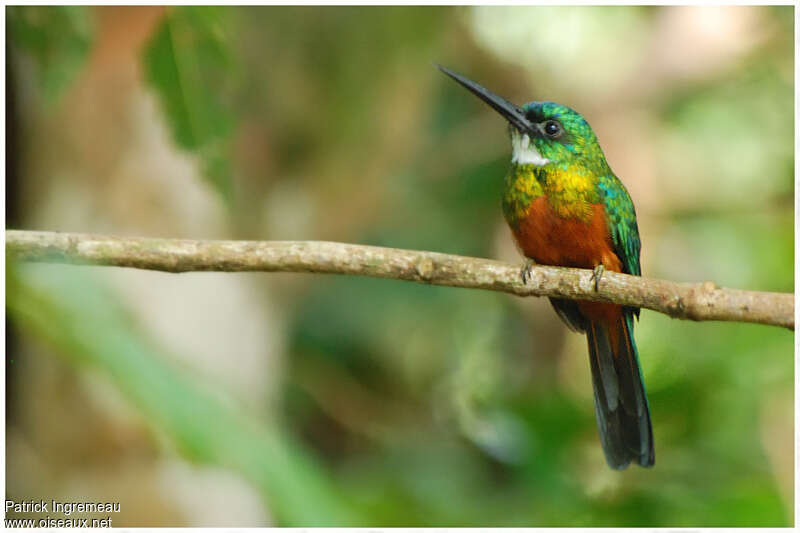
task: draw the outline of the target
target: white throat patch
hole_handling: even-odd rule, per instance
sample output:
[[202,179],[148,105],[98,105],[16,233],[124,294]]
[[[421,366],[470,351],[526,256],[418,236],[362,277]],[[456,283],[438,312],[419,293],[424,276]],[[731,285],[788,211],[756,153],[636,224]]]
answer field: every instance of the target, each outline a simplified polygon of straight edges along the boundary
[[516,132],[512,135],[512,162],[519,164],[532,164],[538,166],[543,166],[550,162],[549,159],[542,157],[533,143],[531,143],[530,138],[527,134],[523,135]]

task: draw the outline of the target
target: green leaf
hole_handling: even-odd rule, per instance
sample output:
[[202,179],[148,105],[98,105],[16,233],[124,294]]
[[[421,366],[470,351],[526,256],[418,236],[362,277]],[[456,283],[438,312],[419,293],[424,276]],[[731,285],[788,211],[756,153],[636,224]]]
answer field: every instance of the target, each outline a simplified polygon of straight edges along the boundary
[[186,457],[198,462],[225,467],[237,473],[260,489],[271,512],[282,526],[358,525],[359,519],[339,495],[329,477],[313,457],[278,424],[264,424],[241,408],[219,400],[219,396],[167,363],[168,357],[158,351],[134,326],[131,318],[119,303],[119,298],[85,272],[77,269],[7,264],[7,310],[16,324],[51,345],[72,364],[90,366],[103,374],[127,397],[151,426],[169,437]]
[[168,11],[144,53],[144,66],[148,82],[156,91],[164,109],[173,138],[180,148],[193,152],[199,157],[205,178],[228,205],[232,203],[232,184],[229,160],[231,140],[235,127],[235,118],[231,103],[231,97],[236,85],[236,65],[229,50],[228,9],[215,7],[186,7],[175,7]]
[[35,63],[41,90],[48,102],[54,102],[74,79],[85,63],[94,35],[94,26],[90,11],[86,6],[47,6],[43,7],[25,6],[7,6],[7,19],[10,38],[9,44],[25,54],[31,56]]

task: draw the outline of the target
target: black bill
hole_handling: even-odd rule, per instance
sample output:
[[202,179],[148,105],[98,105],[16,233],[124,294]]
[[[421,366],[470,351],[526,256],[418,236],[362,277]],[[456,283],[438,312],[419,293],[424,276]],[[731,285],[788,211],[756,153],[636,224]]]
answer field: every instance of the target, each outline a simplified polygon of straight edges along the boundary
[[525,117],[524,112],[521,108],[500,96],[493,93],[477,83],[440,65],[435,65],[444,73],[456,81],[485,102],[499,113],[521,132],[527,133],[531,133],[535,131],[533,124]]

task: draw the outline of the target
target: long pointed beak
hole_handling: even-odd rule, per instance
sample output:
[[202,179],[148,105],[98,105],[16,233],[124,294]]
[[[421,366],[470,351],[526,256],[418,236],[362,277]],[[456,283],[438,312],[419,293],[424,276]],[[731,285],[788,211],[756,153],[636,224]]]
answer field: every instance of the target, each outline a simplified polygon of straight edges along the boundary
[[477,83],[440,65],[435,64],[441,71],[456,81],[485,102],[503,116],[506,120],[523,133],[534,133],[536,130],[533,124],[525,117],[524,112],[521,108],[500,96],[493,93]]

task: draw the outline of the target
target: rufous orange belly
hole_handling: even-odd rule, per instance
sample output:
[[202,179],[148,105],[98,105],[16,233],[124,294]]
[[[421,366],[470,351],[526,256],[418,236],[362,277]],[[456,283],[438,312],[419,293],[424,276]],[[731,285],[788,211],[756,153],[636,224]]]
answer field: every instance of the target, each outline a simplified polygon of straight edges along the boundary
[[[578,218],[564,218],[555,212],[545,196],[541,196],[533,201],[526,215],[513,231],[516,242],[525,256],[532,259],[538,264],[592,269],[601,264],[609,271],[622,272],[621,261],[614,251],[604,209],[602,204],[591,204],[591,215],[585,221]],[[621,318],[621,307],[613,304],[581,301],[578,308],[590,320],[600,320],[607,323],[614,323]]]

